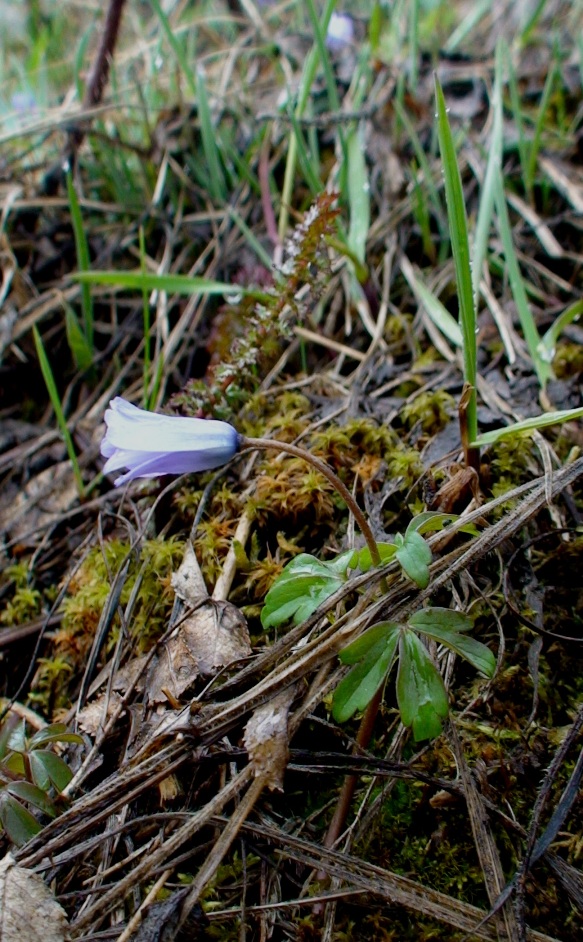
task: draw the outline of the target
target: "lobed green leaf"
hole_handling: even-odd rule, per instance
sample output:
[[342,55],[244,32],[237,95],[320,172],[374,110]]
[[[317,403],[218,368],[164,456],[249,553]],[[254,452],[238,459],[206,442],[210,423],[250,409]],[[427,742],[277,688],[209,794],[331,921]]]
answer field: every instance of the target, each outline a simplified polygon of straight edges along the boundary
[[398,535],[401,544],[395,554],[406,575],[421,588],[426,588],[430,577],[429,568],[432,558],[431,550],[421,535],[415,530],[408,529],[404,537]]
[[394,661],[399,637],[399,631],[393,631],[390,635],[380,640],[369,649],[366,655],[347,675],[340,683],[334,692],[332,713],[337,722],[343,722],[351,718],[355,712],[364,710],[368,705],[384,681]]
[[279,625],[291,619],[298,624],[310,616],[325,600],[336,592],[346,581],[348,568],[352,552],[348,552],[331,561],[323,562],[308,554],[301,554],[291,561],[276,580],[267,594],[261,616],[262,626],[266,628]]
[[443,680],[422,642],[413,631],[405,630],[400,633],[399,654],[399,664],[396,685],[397,699],[402,721],[405,726],[411,728],[416,741],[433,738],[439,735],[442,729],[442,720],[448,715],[449,709],[448,699]]
[[7,793],[3,791],[0,795],[0,821],[11,841],[18,846],[23,845],[42,829],[41,825],[33,815],[18,800]]
[[371,627],[353,642],[345,647],[338,655],[343,664],[354,664],[366,656],[369,650],[381,642],[388,643],[391,637],[394,633],[399,631],[399,625],[391,622],[383,622]]

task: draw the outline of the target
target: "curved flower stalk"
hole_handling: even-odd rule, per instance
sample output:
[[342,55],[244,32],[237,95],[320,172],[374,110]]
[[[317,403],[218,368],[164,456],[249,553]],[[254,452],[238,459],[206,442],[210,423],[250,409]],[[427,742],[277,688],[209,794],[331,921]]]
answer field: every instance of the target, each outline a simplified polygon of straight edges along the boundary
[[381,562],[377,545],[367,520],[351,493],[327,464],[303,448],[275,440],[244,438],[230,424],[221,421],[161,415],[142,410],[120,397],[115,397],[105,415],[107,430],[101,445],[101,454],[108,459],[103,470],[105,474],[125,467],[129,470],[114,481],[116,487],[136,478],[210,470],[225,464],[241,449],[274,449],[302,458],[327,478],[343,499],[353,514],[369,548],[374,566]]
[[145,411],[118,396],[110,402],[110,406],[105,415],[107,430],[101,445],[101,454],[108,459],[103,469],[105,474],[125,468],[127,472],[115,479],[114,485],[118,486],[137,478],[211,470],[224,464],[236,454],[242,439],[232,426],[222,421],[162,415]]

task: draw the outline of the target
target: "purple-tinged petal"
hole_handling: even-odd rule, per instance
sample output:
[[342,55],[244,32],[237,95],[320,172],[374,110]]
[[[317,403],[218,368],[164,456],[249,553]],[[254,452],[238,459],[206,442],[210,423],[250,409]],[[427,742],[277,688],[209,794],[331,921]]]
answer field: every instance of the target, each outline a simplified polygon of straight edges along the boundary
[[166,474],[178,474],[215,469],[230,460],[238,450],[240,437],[232,426],[222,421],[161,415],[144,411],[118,396],[110,402],[110,407],[105,414],[107,430],[101,445],[101,453],[107,460],[104,467],[104,474],[127,467],[128,472],[115,480],[116,487],[134,478],[155,476]]
[[326,45],[333,50],[340,50],[354,41],[354,23],[351,17],[346,14],[341,14],[333,12],[330,19],[326,37]]

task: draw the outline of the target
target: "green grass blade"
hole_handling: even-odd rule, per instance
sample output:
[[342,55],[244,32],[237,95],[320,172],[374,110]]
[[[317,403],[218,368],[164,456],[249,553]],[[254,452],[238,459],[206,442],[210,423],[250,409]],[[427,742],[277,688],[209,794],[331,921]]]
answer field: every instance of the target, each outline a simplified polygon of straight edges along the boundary
[[455,268],[460,316],[460,324],[463,340],[464,380],[473,388],[467,408],[468,435],[471,441],[477,437],[476,384],[476,323],[466,213],[461,179],[444,97],[439,81],[436,76],[435,80],[438,121],[438,136],[443,165],[446,197],[451,242]]
[[498,43],[496,51],[496,63],[492,102],[493,117],[488,159],[482,185],[474,239],[472,269],[472,279],[473,293],[477,303],[482,272],[483,263],[486,257],[489,235],[494,212],[494,180],[496,171],[501,167],[502,155],[503,132],[502,91],[502,47]]
[[434,324],[453,345],[459,348],[463,347],[463,339],[459,324],[441,302],[426,286],[417,275],[408,259],[404,256],[401,261],[401,270],[412,291],[423,306]]
[[410,118],[402,104],[395,98],[393,102],[393,106],[400,122],[402,123],[406,131],[414,151],[419,167],[423,174],[424,182],[427,188],[433,208],[439,223],[442,223],[444,215],[443,209],[438,190],[434,182],[430,164],[420,139]]
[[370,223],[370,189],[366,165],[363,135],[363,128],[359,124],[351,133],[347,142],[348,196],[350,215],[350,221],[348,235],[348,246],[351,251],[358,259],[363,267],[365,263],[366,247]]
[[306,0],[306,6],[311,20],[315,44],[324,75],[328,96],[330,110],[340,112],[340,101],[335,76],[331,65],[330,58],[326,44],[326,36],[327,24],[325,29],[323,29],[319,19],[317,10],[313,0]]
[[[81,272],[89,270],[90,266],[89,250],[79,203],[70,170],[66,175],[66,180],[76,251],[78,268]],[[81,295],[84,331],[89,349],[93,350],[93,335],[94,331],[92,298],[90,289],[88,285],[82,285],[82,295]]]
[[[273,265],[273,261],[271,257],[255,234],[239,214],[233,207],[228,207],[229,215],[233,221],[245,238],[248,244],[260,261],[268,271],[272,271]],[[283,278],[280,274],[274,271],[274,276],[277,280]]]
[[138,272],[106,271],[91,271],[72,275],[73,280],[88,284],[109,285],[121,288],[139,290],[156,290],[183,295],[199,294],[206,295],[245,295],[253,297],[260,301],[271,300],[271,296],[265,292],[213,280],[198,276],[160,275]]
[[525,432],[536,430],[569,421],[574,421],[583,418],[583,407],[567,410],[561,410],[536,416],[511,425],[482,434],[473,442],[471,446],[481,446],[491,444],[505,438]]
[[41,370],[55,414],[71,463],[80,499],[83,499],[85,491],[83,481],[73,443],[62,408],[61,402],[51,367],[38,329],[33,324],[33,336]]
[[[150,350],[151,338],[150,307],[147,289],[143,286],[142,293],[143,329],[144,341],[143,370],[143,405],[146,410],[150,408],[150,398],[149,394],[150,376]],[[146,256],[145,240],[143,227],[139,226],[139,257],[142,276],[146,274],[146,266],[145,262]]]
[[91,368],[93,360],[93,352],[87,341],[85,334],[72,307],[65,301],[62,302],[65,310],[65,322],[67,341],[77,368],[83,372]]
[[192,96],[196,98],[197,89],[195,76],[192,70],[182,47],[174,32],[167,16],[158,0],[151,0],[151,4],[160,22],[162,29],[186,81]]
[[505,43],[504,48],[508,77],[508,85],[510,96],[510,101],[513,114],[513,122],[517,132],[517,144],[522,171],[523,179],[527,179],[528,155],[528,149],[521,112],[521,108],[519,90],[511,52]]
[[544,389],[548,381],[553,378],[553,372],[549,363],[540,356],[539,347],[541,339],[531,311],[523,278],[519,267],[513,242],[512,232],[501,172],[499,167],[493,178],[494,194],[499,227],[511,289],[516,305],[522,329],[540,386]]
[[538,346],[538,352],[540,357],[550,364],[554,358],[556,345],[558,338],[564,329],[571,323],[579,318],[583,312],[583,301],[579,300],[568,306],[556,319],[552,325],[546,332],[543,337]]
[[222,202],[226,200],[227,188],[222,165],[216,141],[216,131],[213,127],[204,74],[199,67],[196,71],[196,97],[201,127],[201,132],[203,147],[208,173],[209,192],[215,202]]
[[[288,225],[289,215],[289,209],[291,205],[298,154],[296,137],[294,133],[290,137],[282,190],[281,206],[278,230],[280,241],[284,241]],[[295,118],[301,118],[305,111],[313,83],[316,75],[319,59],[319,49],[315,42],[305,62],[300,85],[297,104],[295,110]],[[325,8],[320,22],[323,35],[327,33],[329,22],[336,5],[336,0],[327,0]]]
[[526,169],[525,184],[526,192],[532,195],[538,160],[541,144],[541,140],[544,127],[546,114],[557,76],[557,70],[555,66],[550,71],[547,76],[543,90],[533,137],[529,151]]

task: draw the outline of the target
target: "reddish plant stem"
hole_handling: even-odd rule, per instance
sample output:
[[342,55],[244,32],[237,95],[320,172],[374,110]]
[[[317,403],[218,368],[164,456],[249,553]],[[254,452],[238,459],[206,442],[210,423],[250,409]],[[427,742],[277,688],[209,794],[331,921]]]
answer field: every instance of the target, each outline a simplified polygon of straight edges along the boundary
[[[365,539],[370,552],[373,565],[377,566],[381,564],[378,548],[369,524],[349,490],[327,464],[306,450],[292,444],[271,440],[243,438],[241,445],[242,449],[251,448],[272,448],[303,459],[320,472],[333,486],[342,497],[351,511]],[[332,847],[344,829],[357,783],[357,775],[347,775],[344,780],[334,815],[323,843],[326,848]],[[356,740],[354,751],[357,753],[367,748],[371,738],[382,698],[383,690],[381,686],[367,707],[362,717]],[[318,873],[318,879],[324,883],[327,879],[327,873]],[[386,590],[386,583],[383,579],[382,587]]]

